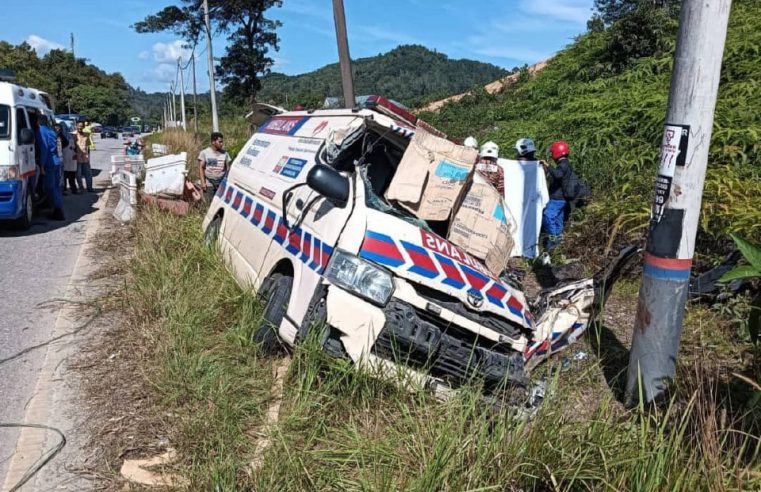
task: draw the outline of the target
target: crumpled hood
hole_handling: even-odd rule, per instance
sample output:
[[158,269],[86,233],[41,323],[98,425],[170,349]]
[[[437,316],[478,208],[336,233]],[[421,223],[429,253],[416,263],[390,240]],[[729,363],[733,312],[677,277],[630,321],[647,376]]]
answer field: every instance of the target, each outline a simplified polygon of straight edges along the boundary
[[501,282],[490,274],[480,261],[445,239],[388,214],[368,209],[366,233],[358,256],[393,270],[398,276],[440,291],[457,298],[469,309],[480,312],[491,312],[531,330],[533,322],[523,293]]

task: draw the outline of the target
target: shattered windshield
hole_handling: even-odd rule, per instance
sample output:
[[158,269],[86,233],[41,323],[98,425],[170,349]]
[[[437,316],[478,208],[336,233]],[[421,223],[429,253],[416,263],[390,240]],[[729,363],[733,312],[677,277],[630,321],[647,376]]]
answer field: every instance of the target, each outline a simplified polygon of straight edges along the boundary
[[400,207],[396,207],[389,204],[380,196],[376,192],[368,174],[369,165],[359,166],[359,173],[364,183],[366,191],[366,204],[373,209],[399,218],[415,226],[423,229],[429,232],[434,232],[424,220],[418,218],[408,211]]

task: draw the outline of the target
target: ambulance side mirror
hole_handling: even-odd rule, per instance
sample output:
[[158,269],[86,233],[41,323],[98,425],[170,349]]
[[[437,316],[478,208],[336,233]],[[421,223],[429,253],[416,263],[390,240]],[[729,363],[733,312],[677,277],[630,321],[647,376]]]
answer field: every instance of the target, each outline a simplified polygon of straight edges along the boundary
[[33,131],[27,128],[22,128],[19,133],[18,140],[20,145],[29,145],[34,144],[35,140],[35,136]]
[[325,165],[320,164],[316,164],[309,172],[307,176],[307,183],[309,187],[332,202],[337,206],[344,207],[348,200],[350,191],[349,180],[334,169]]

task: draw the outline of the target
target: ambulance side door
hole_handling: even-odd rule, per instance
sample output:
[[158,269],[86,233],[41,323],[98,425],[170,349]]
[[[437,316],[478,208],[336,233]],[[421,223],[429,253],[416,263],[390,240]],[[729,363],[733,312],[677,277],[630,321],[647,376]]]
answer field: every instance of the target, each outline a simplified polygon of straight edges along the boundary
[[27,113],[24,107],[19,106],[15,108],[14,122],[16,130],[15,134],[16,144],[14,157],[19,166],[21,176],[33,176],[36,170],[35,153],[35,143],[23,145],[21,143],[21,129],[31,129],[28,120]]

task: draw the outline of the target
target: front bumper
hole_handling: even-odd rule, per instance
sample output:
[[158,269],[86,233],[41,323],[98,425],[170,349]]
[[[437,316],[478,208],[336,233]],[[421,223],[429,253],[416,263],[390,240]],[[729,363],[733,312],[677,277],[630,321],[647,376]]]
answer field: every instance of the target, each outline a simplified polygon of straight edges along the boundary
[[14,181],[0,181],[0,218],[5,220],[18,218],[22,212],[22,201],[23,190],[22,181],[16,180]]
[[455,388],[470,383],[483,384],[488,391],[495,390],[507,384],[525,384],[524,362],[522,353],[513,350],[505,344],[486,339],[456,325],[450,324],[435,314],[394,298],[384,309],[386,322],[371,349],[375,356],[425,372]]
[[385,307],[378,307],[334,286],[329,286],[327,298],[327,323],[341,332],[341,340],[348,355],[353,361],[379,367],[391,377],[398,375],[400,367],[422,385],[454,388],[467,384],[483,384],[487,392],[509,385],[525,384],[523,351],[527,339],[506,336],[418,295],[413,287],[405,281],[397,278],[395,295]]

